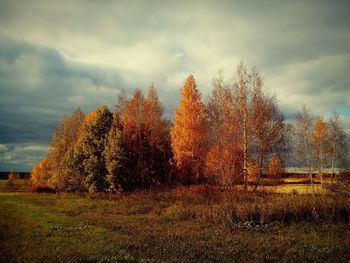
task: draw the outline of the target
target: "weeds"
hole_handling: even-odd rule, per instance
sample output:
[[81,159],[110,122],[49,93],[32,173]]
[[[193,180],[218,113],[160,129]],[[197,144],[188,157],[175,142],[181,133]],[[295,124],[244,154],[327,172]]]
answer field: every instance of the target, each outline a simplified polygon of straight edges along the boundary
[[350,255],[349,222],[349,200],[345,196],[328,194],[318,195],[293,195],[259,192],[246,192],[235,189],[222,190],[211,186],[197,185],[197,186],[138,191],[118,195],[108,194],[59,194],[15,193],[5,192],[0,195],[0,242],[4,244],[0,250],[0,261],[9,262],[145,262],[266,262],[323,262],[330,258],[335,262],[346,262]]
[[301,222],[319,223],[330,222],[339,222],[348,224],[350,216],[350,205],[349,201],[346,197],[330,195],[309,196],[307,195],[273,195],[265,199],[259,200],[257,199],[253,202],[242,204],[237,203],[232,206],[230,218],[233,224],[237,224],[243,222],[253,222],[253,224],[267,224],[276,222],[280,222],[284,224],[289,224]]

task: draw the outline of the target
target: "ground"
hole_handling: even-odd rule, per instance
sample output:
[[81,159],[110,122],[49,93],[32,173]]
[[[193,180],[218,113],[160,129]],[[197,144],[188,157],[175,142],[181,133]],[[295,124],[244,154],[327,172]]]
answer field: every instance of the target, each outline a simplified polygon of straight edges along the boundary
[[350,258],[350,226],[348,222],[315,222],[301,221],[289,223],[279,222],[257,225],[233,224],[226,206],[234,201],[242,207],[255,205],[263,200],[267,202],[277,194],[250,194],[252,197],[238,191],[229,193],[198,187],[179,187],[175,189],[144,191],[120,195],[53,194],[20,192],[26,189],[17,182],[16,192],[7,191],[6,181],[0,181],[0,262],[7,262],[191,262],[332,262],[348,262]]

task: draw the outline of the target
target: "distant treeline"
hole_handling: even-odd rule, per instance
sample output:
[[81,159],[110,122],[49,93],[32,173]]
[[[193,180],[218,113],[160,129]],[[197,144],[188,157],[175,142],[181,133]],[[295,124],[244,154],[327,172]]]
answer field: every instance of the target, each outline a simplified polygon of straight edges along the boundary
[[278,177],[284,173],[285,160],[292,155],[300,160],[300,164],[306,166],[312,183],[312,174],[316,168],[322,179],[324,167],[329,167],[334,175],[335,168],[344,164],[346,140],[339,118],[336,114],[327,122],[321,118],[314,118],[309,109],[304,106],[296,115],[296,122],[294,126],[285,122],[285,118],[278,108],[276,97],[264,94],[262,77],[256,67],[249,71],[242,62],[238,67],[234,80],[228,82],[220,75],[213,80],[213,88],[210,95],[203,101],[192,74],[188,76],[181,90],[181,98],[178,106],[174,111],[173,123],[163,117],[163,107],[160,102],[155,88],[152,84],[145,97],[138,88],[129,99],[123,91],[119,96],[113,113],[104,105],[86,115],[79,109],[72,114],[65,116],[53,133],[48,153],[33,169],[31,175],[31,185],[33,189],[48,188],[57,191],[88,191],[92,192],[111,191],[128,191],[138,188],[146,188],[166,184],[179,184],[206,183],[225,185],[243,184],[247,188],[248,182],[252,182],[258,187],[261,176]]
[[4,172],[0,172],[0,179],[7,179],[9,178],[9,174],[14,173],[16,175],[16,179],[28,179],[30,177],[30,173],[28,172],[20,172],[2,171]]

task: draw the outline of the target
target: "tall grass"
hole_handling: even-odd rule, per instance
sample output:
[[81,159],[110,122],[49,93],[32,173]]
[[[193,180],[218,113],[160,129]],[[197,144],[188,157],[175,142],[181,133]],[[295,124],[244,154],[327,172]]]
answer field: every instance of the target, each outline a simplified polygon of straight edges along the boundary
[[250,225],[263,225],[273,223],[292,224],[302,222],[307,222],[316,224],[329,223],[350,223],[350,199],[348,196],[329,193],[312,195],[308,194],[300,195],[296,193],[292,194],[282,194],[263,192],[255,192],[235,190],[236,189],[221,191],[213,186],[199,185],[201,186],[179,187],[174,190],[169,192],[174,201],[181,202],[182,205],[172,207],[173,215],[177,211],[187,215],[191,218],[197,218],[216,222],[227,222],[227,219],[231,225],[240,225],[249,222]]
[[290,224],[304,221],[313,223],[336,222],[349,223],[350,213],[350,201],[347,197],[332,195],[319,195],[315,196],[309,195],[281,195],[272,195],[262,199],[255,199],[254,202],[238,203],[233,203],[230,213],[230,218],[233,224],[238,224],[244,222],[251,222],[254,224],[266,224],[275,222],[279,222],[285,224]]

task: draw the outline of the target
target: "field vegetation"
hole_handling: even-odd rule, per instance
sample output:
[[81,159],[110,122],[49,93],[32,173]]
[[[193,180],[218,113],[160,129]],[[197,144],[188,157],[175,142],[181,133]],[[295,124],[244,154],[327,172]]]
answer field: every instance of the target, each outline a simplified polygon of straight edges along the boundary
[[[54,194],[8,191],[5,180],[1,180],[0,205],[0,237],[1,243],[0,256],[1,262],[184,262],[298,262],[302,261],[323,262],[347,262],[350,256],[350,227],[349,223],[350,209],[349,197],[329,193],[312,195],[284,194],[246,191],[237,189],[223,191],[208,185],[184,186],[169,189],[145,190],[124,194],[90,193],[73,194],[69,193]],[[25,180],[15,180],[15,189],[26,189]]]

